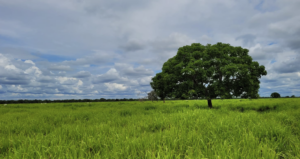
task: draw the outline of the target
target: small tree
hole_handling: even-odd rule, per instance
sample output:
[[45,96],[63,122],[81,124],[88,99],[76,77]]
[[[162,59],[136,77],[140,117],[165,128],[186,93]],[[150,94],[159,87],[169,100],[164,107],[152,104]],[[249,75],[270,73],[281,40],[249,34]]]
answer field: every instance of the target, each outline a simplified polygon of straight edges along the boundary
[[275,92],[274,91],[271,95],[272,98],[280,98],[281,97],[279,93]]
[[295,98],[295,95],[290,96],[293,98]]
[[158,97],[155,91],[153,89],[152,91],[148,93],[148,99],[152,100],[153,103],[153,100],[158,100]]

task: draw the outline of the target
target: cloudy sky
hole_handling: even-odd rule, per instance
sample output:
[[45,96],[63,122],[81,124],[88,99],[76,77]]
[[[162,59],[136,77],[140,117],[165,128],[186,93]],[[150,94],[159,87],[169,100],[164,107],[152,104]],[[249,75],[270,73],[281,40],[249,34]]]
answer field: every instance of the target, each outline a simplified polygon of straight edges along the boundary
[[137,92],[147,92],[151,90],[150,83],[152,77],[161,70],[163,63],[176,54],[178,48],[192,43],[213,44],[220,42],[249,49],[250,53],[254,60],[265,66],[268,72],[267,76],[262,77],[259,92],[261,96],[269,96],[273,92],[278,92],[283,96],[300,95],[300,0],[294,0],[189,0],[98,0],[0,0],[0,100],[17,99],[55,99],[138,98]]

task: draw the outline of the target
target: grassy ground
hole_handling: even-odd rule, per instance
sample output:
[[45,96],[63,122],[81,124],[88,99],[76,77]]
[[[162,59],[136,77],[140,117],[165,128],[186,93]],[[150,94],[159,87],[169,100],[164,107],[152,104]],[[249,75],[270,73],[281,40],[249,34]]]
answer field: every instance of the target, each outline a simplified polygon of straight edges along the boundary
[[218,158],[222,159],[231,158],[251,159],[256,158],[300,158],[300,98],[273,99],[243,100],[236,99],[230,100],[213,100],[214,109],[208,109],[206,100],[156,102],[119,102],[40,104],[13,104],[5,106],[0,105],[0,158],[76,158],[155,158]]

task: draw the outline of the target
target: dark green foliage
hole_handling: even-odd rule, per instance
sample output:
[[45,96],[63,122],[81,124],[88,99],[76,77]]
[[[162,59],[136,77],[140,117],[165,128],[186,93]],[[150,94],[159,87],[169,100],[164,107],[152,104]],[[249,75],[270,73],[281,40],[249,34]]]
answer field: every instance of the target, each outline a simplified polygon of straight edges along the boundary
[[275,92],[274,91],[271,95],[272,98],[280,98],[281,97],[279,93]]
[[156,74],[156,76],[152,78],[153,83],[152,81],[150,84],[152,88],[153,88],[159,98],[160,97],[165,103],[165,98],[167,97],[171,90],[170,86],[169,88],[168,86],[168,82],[170,82],[166,80],[163,73],[160,73]]
[[295,98],[295,95],[290,96],[293,98]]
[[251,56],[248,55],[249,50],[238,47],[233,47],[228,44],[218,43],[214,45],[207,44],[206,46],[194,42],[191,46],[187,45],[179,48],[176,56],[175,56],[164,63],[161,73],[157,73],[155,77],[152,78],[151,86],[156,91],[158,96],[163,99],[170,97],[184,99],[201,97],[207,99],[209,107],[212,107],[210,100],[218,97],[225,98],[231,98],[234,96],[240,96],[243,98],[259,98],[258,91],[260,82],[259,78],[267,73],[264,66],[260,66],[258,62],[252,60]]

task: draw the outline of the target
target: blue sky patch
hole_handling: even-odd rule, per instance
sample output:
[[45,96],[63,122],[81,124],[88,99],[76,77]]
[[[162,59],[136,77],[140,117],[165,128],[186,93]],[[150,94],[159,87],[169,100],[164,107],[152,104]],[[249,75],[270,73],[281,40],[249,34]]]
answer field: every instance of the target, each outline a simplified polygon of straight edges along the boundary
[[155,70],[155,72],[154,70],[155,74],[162,72],[162,70]]
[[92,64],[91,63],[90,67],[96,67],[98,65]]
[[273,45],[277,43],[274,42],[272,42],[267,45]]
[[259,11],[264,12],[261,7],[264,2],[264,0],[261,0],[257,5],[256,4],[254,8]]
[[275,60],[271,60],[271,64],[276,63],[274,62],[278,62]]

